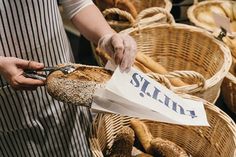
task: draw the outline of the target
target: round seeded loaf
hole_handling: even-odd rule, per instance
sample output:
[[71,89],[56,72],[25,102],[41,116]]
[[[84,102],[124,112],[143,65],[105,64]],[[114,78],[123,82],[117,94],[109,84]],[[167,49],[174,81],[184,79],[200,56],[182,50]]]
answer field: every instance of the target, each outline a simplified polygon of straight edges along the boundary
[[[76,70],[68,74],[64,74],[62,71],[58,70],[51,73],[49,75],[47,78],[47,90],[50,95],[54,98],[60,101],[77,105],[86,106],[90,106],[92,102],[94,92],[98,88],[104,87],[106,82],[111,78],[112,72],[101,67],[94,66],[90,66],[78,64],[72,64],[76,69]],[[66,66],[64,65],[58,65],[61,66]]]

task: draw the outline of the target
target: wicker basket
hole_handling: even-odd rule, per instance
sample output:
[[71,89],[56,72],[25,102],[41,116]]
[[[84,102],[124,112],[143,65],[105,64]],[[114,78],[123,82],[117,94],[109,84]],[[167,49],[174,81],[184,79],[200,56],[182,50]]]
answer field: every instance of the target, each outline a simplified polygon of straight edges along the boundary
[[211,25],[209,24],[198,20],[198,14],[204,11],[210,7],[213,6],[219,6],[220,4],[225,2],[227,0],[211,0],[200,2],[197,1],[199,0],[194,0],[194,5],[190,6],[187,12],[187,15],[190,21],[197,26],[198,26],[212,32],[216,30],[217,28],[218,30],[218,27],[214,25]]
[[223,81],[222,86],[221,85],[223,99],[228,108],[235,114],[236,114],[236,60],[234,57],[233,62],[233,64],[232,64],[230,72],[227,74]]
[[[143,120],[148,126],[151,132],[154,137],[160,137],[174,142],[180,146],[184,149],[194,157],[235,157],[236,153],[236,126],[232,119],[217,107],[213,105],[208,102],[205,102],[205,109],[207,114],[207,118],[210,125],[209,127],[184,126],[144,120]],[[110,114],[99,114],[95,119],[93,125],[93,130],[91,134],[90,140],[91,150],[94,157],[102,157],[106,150],[110,148],[113,144],[113,140],[123,125],[124,126],[129,126],[129,122],[132,117],[127,117],[118,115]],[[203,101],[196,97],[188,96],[192,99]]]
[[[155,23],[145,26],[141,26],[128,29],[120,33],[128,33],[136,40],[137,44],[137,48],[138,52],[143,53],[150,57],[154,60],[159,63],[163,66],[169,71],[182,70],[190,70],[195,71],[203,75],[206,80],[206,88],[198,92],[192,93],[192,94],[202,98],[210,102],[215,102],[215,101],[219,95],[220,89],[221,84],[223,79],[226,75],[229,70],[232,60],[229,48],[221,42],[217,40],[208,32],[199,28],[182,24],[174,24],[172,21],[172,24],[161,24]],[[192,85],[184,87],[188,92],[188,88]]]
[[[106,5],[108,2],[107,0],[95,0],[96,4],[100,9],[103,13],[104,17],[106,17],[107,21],[113,29],[117,31],[118,32],[124,29],[131,27],[136,20],[136,17],[138,17],[138,15],[135,17],[129,12],[124,10],[123,8],[118,8],[114,7],[114,4]],[[126,2],[129,3],[130,3],[137,13],[137,14],[141,13],[144,10],[148,8],[155,7],[159,7],[163,8],[169,12],[171,12],[170,11],[172,7],[172,2],[171,4],[170,0],[130,0]],[[120,21],[119,18],[122,18]],[[111,17],[113,18],[108,18]],[[116,18],[119,17],[118,19]],[[121,0],[123,1],[125,0]]]

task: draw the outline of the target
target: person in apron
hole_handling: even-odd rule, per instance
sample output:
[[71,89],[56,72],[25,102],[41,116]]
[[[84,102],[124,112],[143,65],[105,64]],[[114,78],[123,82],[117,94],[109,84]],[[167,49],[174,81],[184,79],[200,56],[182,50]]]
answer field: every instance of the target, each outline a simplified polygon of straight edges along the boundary
[[[64,28],[56,0],[0,0],[0,31],[1,35],[0,42],[0,157],[67,157],[71,156],[82,157],[87,157],[91,156],[88,140],[89,128],[91,124],[92,118],[89,108],[62,103],[55,100],[47,94],[45,87],[45,81],[23,77],[23,73],[24,69],[40,69],[47,66],[54,66],[61,63],[73,62],[73,58]],[[120,65],[121,71],[128,71],[134,61],[136,50],[136,44],[130,36],[125,34],[116,34],[108,25],[100,12],[91,0],[62,0],[61,3],[67,16],[84,36],[98,45],[112,56],[116,64]]]

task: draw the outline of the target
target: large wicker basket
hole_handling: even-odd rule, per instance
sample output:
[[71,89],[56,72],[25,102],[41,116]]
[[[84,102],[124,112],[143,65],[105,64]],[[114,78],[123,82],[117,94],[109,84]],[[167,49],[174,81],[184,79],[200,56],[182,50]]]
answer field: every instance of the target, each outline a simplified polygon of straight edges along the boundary
[[[195,71],[203,75],[206,80],[206,88],[200,91],[193,93],[192,94],[202,98],[210,102],[215,102],[215,101],[219,95],[220,89],[221,84],[223,79],[226,75],[229,70],[230,66],[232,62],[232,57],[229,49],[226,45],[219,41],[214,38],[210,33],[206,31],[193,26],[186,25],[182,24],[175,24],[172,19],[172,24],[161,24],[155,23],[145,26],[144,25],[128,29],[120,33],[128,33],[134,38],[137,43],[137,49],[139,53],[143,53],[150,57],[154,60],[159,63],[163,66],[169,71],[182,70],[190,70]],[[188,88],[192,85],[184,87],[188,92]]]
[[[123,10],[125,9],[120,8],[120,9],[116,7],[99,5],[100,4],[103,2],[104,3],[106,3],[107,0],[95,0],[96,4],[100,9],[103,13],[104,17],[105,17],[112,28],[118,32],[127,28],[132,27],[133,23],[135,22],[138,15],[136,17],[132,16],[130,12]],[[159,7],[163,8],[169,12],[170,12],[171,8],[172,8],[172,4],[170,0],[129,0],[129,2],[137,12],[137,14],[139,14],[144,10],[148,8],[155,7]],[[122,17],[122,20],[121,20],[114,18],[107,18],[112,16],[113,17]]]
[[[148,126],[151,132],[154,137],[160,137],[174,142],[180,146],[184,149],[194,157],[235,157],[236,153],[236,126],[232,119],[217,107],[213,105],[208,102],[205,102],[205,109],[207,114],[207,118],[210,125],[209,127],[184,126],[157,122],[153,121],[143,120]],[[116,135],[123,126],[129,126],[129,122],[132,117],[127,117],[118,115],[110,114],[99,114],[94,120],[92,133],[90,139],[91,150],[94,157],[102,157],[107,149],[111,148],[114,139]],[[192,96],[191,98],[200,101],[204,101]]]
[[[232,112],[236,113],[236,77],[233,71],[230,72],[226,76],[223,82],[221,89],[222,89],[222,93],[224,100],[224,101],[228,107]],[[192,22],[197,26],[202,27],[202,28],[212,32],[218,28],[210,26],[205,23],[200,22],[197,18],[197,13],[203,9],[204,9],[213,5],[217,5],[225,2],[223,0],[219,1],[213,1],[197,2],[199,1],[195,0],[195,4],[188,9],[188,16],[191,22]],[[231,48],[231,52],[233,56],[233,59],[236,60],[236,49]],[[235,66],[236,63],[235,63],[231,65],[234,66]],[[233,31],[234,37],[236,32],[234,32]]]

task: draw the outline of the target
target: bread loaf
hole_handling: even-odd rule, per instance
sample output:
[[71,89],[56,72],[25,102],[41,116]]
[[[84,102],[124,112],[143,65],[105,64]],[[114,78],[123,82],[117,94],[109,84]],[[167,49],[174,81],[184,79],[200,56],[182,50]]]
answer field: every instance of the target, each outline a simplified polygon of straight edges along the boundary
[[132,150],[134,142],[134,131],[129,127],[125,126],[121,128],[121,129],[117,134],[114,140],[114,142],[111,148],[110,152],[108,156],[111,157],[131,157]]
[[176,144],[168,140],[165,140],[161,138],[156,138],[151,141],[151,148],[154,156],[157,157],[155,156],[172,157],[186,157],[190,156],[186,153],[186,151]]
[[52,72],[47,78],[47,89],[49,94],[54,98],[58,100],[63,102],[70,103],[78,105],[86,106],[90,105],[92,101],[92,97],[95,90],[100,87],[103,87],[105,83],[109,80],[112,74],[112,72],[103,68],[94,66],[87,66],[79,64],[73,64],[76,68],[77,69],[73,72],[68,74],[65,74],[59,70]]
[[135,134],[139,140],[143,147],[147,153],[151,153],[151,143],[150,143],[153,138],[153,137],[149,129],[148,128],[145,123],[137,119],[132,119],[130,122],[131,127],[135,132]]

